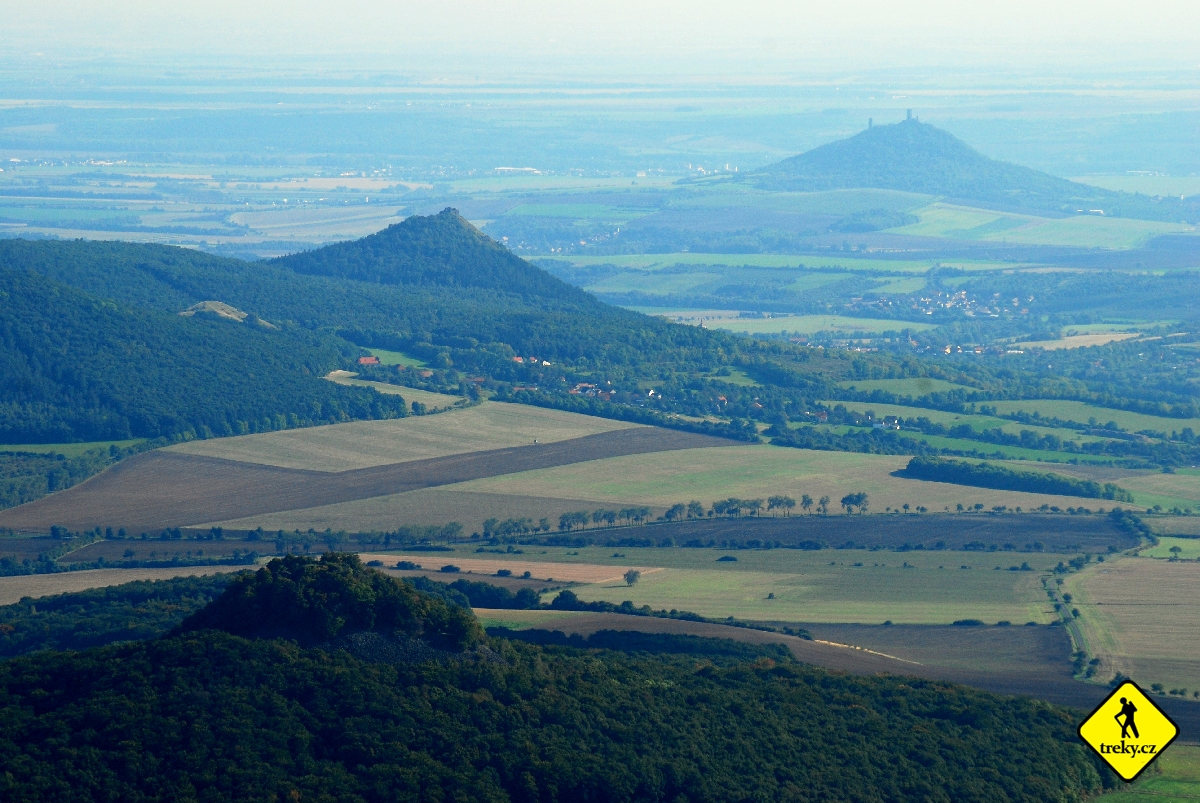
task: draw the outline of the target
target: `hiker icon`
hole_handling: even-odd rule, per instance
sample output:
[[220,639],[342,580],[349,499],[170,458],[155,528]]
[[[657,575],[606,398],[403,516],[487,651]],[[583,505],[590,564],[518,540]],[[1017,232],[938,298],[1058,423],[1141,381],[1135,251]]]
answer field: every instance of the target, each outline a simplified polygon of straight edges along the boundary
[[[1137,710],[1133,703],[1122,697],[1120,700],[1122,707],[1119,713],[1114,716],[1119,725],[1121,725],[1121,738],[1126,739],[1130,730],[1136,740],[1141,738],[1136,725],[1134,717]],[[1120,720],[1123,715],[1125,721]]]

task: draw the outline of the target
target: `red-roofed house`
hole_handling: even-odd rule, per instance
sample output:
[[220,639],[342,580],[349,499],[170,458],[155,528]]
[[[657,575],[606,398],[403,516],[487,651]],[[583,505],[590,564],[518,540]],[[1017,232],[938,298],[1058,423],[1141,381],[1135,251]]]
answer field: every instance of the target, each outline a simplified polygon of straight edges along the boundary
[[361,365],[380,365],[380,360],[375,356],[366,356],[358,358],[358,363]]

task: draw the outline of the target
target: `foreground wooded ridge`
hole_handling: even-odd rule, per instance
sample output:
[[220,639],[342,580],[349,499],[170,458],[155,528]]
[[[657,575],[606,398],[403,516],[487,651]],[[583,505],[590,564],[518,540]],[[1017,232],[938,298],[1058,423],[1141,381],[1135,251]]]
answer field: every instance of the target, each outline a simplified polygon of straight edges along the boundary
[[314,799],[348,801],[461,799],[641,801],[828,800],[1078,801],[1114,782],[1073,738],[1074,720],[1070,712],[1030,700],[1003,698],[950,685],[897,678],[836,676],[782,658],[680,655],[535,646],[484,636],[472,614],[362,567],[355,556],[331,553],[321,559],[285,558],[230,583],[221,596],[164,638],[67,653],[48,651],[0,662],[1,788],[5,800],[118,799]]

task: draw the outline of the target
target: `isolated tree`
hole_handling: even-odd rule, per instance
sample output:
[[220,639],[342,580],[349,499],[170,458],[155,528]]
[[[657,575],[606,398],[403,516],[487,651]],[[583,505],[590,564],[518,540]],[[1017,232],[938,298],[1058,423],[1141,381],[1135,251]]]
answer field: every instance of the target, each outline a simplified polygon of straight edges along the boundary
[[1180,554],[1182,551],[1181,547],[1176,545],[1169,548],[1169,552],[1171,552],[1174,559],[1178,559]]
[[810,510],[814,503],[812,497],[807,494],[803,494],[801,498],[800,504],[802,508],[806,513],[810,513]]
[[908,513],[910,510],[910,504],[905,502],[902,506],[902,507],[905,513]]
[[817,507],[819,515],[826,515],[828,512],[828,506],[832,499],[828,496],[822,496],[817,503]]
[[681,503],[677,503],[666,510],[664,517],[669,521],[674,521],[683,518],[686,514],[687,507]]
[[687,516],[689,519],[694,518],[704,518],[705,510],[702,504],[696,500],[691,500],[687,506]]
[[624,573],[623,577],[628,586],[632,586],[637,583],[640,578],[640,571],[634,569],[630,569]]
[[751,516],[756,516],[762,509],[764,505],[764,501],[761,499],[750,499],[748,500],[742,500],[742,504]]

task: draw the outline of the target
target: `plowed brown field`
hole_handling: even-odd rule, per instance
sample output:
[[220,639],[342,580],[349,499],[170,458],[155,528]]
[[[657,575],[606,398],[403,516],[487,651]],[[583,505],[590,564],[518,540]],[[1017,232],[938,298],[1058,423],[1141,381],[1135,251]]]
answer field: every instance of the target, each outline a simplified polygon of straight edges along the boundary
[[133,534],[381,496],[515,472],[528,471],[617,456],[736,444],[719,438],[652,427],[636,427],[551,443],[489,450],[334,473],[279,468],[214,458],[157,451],[133,457],[80,485],[26,505],[0,512],[0,526],[18,531],[47,531],[52,524],[79,531],[96,526],[124,527]]

